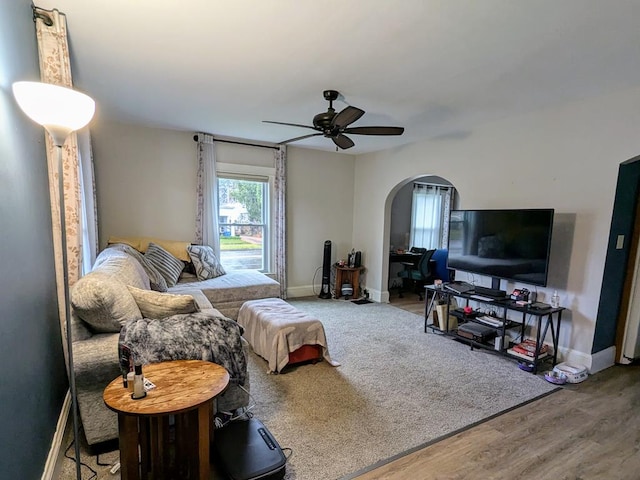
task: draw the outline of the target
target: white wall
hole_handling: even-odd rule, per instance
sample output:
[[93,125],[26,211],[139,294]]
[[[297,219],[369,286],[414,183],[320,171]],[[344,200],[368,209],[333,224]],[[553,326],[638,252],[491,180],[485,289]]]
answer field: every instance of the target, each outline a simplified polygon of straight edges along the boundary
[[561,352],[589,360],[594,331],[618,169],[620,163],[638,154],[640,147],[640,111],[638,104],[639,88],[592,100],[584,101],[485,125],[474,130],[446,138],[428,140],[393,150],[360,156],[356,160],[354,214],[354,242],[365,250],[368,270],[366,283],[374,298],[386,300],[386,283],[389,212],[394,190],[408,178],[430,174],[438,175],[453,183],[460,195],[460,208],[554,208],[556,212],[548,289],[539,289],[541,299],[548,299],[555,288],[559,290],[562,305],[570,309],[564,315],[560,342]]
[[[146,127],[101,120],[92,125],[92,137],[94,152],[99,224],[100,246],[104,247],[110,235],[123,236],[137,235],[188,241],[194,241],[196,206],[196,144],[193,139],[193,133]],[[332,240],[332,261],[345,257],[352,247],[353,193],[355,156],[289,147],[287,166],[287,212],[288,288],[290,296],[314,295],[314,274],[317,294],[321,283],[321,272],[316,275],[316,269],[322,265],[324,240]],[[273,167],[273,151],[261,148],[218,143],[216,147],[216,160],[222,163],[242,163]]]
[[287,152],[287,262],[288,292],[290,296],[316,295],[320,292],[324,241],[329,239],[332,243],[332,263],[345,257],[352,248],[360,249],[360,245],[353,242],[353,193],[355,157],[351,155],[298,148],[289,146]]
[[98,210],[100,246],[105,247],[109,236],[149,236],[171,240],[193,241],[195,231],[197,162],[196,157],[196,144],[193,139],[193,133],[144,127],[101,120],[93,124],[91,129],[94,157]]

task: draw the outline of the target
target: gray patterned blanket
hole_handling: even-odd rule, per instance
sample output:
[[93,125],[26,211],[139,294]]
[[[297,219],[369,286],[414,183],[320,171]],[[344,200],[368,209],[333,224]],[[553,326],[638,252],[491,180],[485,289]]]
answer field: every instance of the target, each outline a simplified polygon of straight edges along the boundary
[[121,371],[124,373],[129,371],[129,356],[133,357],[135,363],[144,364],[183,359],[188,360],[199,359],[219,364],[226,368],[230,376],[229,388],[219,397],[221,410],[233,410],[248,405],[248,395],[235,387],[239,385],[248,388],[248,376],[246,359],[241,339],[242,329],[236,322],[227,318],[204,312],[176,315],[162,319],[141,319],[128,321],[121,330],[118,345]]

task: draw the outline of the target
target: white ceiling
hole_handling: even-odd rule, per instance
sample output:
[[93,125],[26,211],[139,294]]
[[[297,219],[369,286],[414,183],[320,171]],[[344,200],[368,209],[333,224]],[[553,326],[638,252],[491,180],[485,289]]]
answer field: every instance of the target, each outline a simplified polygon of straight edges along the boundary
[[[314,132],[301,128],[264,124],[262,119],[310,125],[314,115],[328,109],[321,92],[327,89],[339,90],[344,98],[334,104],[337,111],[351,104],[368,112],[352,126],[381,125],[405,126],[405,134],[399,137],[351,136],[357,146],[345,152],[357,154],[394,147],[428,137],[467,136],[480,123],[640,85],[640,0],[214,0],[34,0],[35,5],[47,9],[56,8],[67,16],[75,86],[96,98],[99,114],[119,121],[263,141],[276,142]],[[336,148],[330,139],[317,137],[292,144],[332,151]]]

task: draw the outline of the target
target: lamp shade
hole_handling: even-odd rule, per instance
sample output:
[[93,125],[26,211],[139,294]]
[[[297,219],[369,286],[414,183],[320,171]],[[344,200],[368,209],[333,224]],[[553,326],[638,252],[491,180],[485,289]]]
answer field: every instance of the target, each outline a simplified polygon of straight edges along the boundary
[[93,99],[86,95],[73,89],[51,84],[39,82],[20,81],[13,84],[13,93],[20,108],[33,120],[44,127],[49,132],[57,146],[62,146],[66,138],[70,133],[87,125],[95,113],[95,103]]

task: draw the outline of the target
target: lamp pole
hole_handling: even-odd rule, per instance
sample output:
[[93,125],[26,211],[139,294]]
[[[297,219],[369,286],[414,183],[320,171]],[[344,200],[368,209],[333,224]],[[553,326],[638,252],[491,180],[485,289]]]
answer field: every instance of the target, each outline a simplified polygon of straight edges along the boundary
[[71,325],[69,275],[67,247],[62,148],[66,139],[70,133],[87,125],[93,116],[95,109],[95,103],[89,96],[68,88],[50,84],[37,82],[15,82],[13,86],[13,92],[19,106],[30,118],[44,127],[50,134],[55,146],[57,155],[58,185],[61,251],[62,257],[66,347],[67,346],[69,381],[73,424],[76,473],[77,480],[81,480],[81,469],[79,439],[79,424],[76,386],[73,359],[73,346]]

